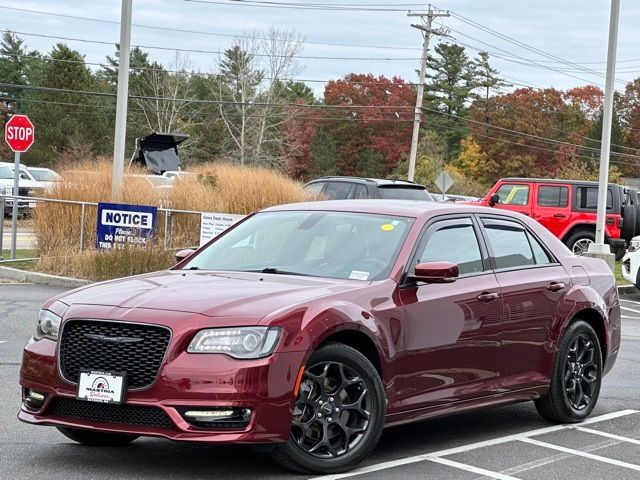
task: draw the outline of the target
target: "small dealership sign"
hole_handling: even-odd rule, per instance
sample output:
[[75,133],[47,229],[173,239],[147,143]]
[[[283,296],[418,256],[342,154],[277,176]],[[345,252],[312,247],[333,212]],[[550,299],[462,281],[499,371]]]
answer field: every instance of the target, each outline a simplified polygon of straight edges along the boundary
[[98,208],[96,237],[97,235],[97,249],[104,250],[122,248],[129,246],[145,246],[156,239],[157,208],[149,206],[103,203],[99,203]]

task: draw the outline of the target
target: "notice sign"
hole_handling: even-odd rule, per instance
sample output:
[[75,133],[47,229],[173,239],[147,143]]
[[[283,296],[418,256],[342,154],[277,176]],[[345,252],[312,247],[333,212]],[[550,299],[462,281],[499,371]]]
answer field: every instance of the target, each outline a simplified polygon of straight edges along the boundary
[[203,212],[201,215],[200,246],[201,246],[219,234],[244,217],[243,215],[218,213],[211,213]]
[[97,218],[97,249],[104,250],[122,248],[129,246],[145,246],[154,241],[156,237],[157,208],[149,206],[99,203]]

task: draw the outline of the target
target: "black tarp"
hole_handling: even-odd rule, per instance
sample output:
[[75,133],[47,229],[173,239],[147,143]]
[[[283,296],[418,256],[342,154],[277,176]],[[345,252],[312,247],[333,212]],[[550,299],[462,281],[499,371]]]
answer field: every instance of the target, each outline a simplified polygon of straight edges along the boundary
[[136,150],[132,162],[143,166],[155,174],[161,174],[166,171],[172,171],[179,170],[180,166],[180,160],[177,146],[189,138],[189,136],[184,134],[164,133],[153,132],[153,133],[141,139],[137,139],[136,144]]

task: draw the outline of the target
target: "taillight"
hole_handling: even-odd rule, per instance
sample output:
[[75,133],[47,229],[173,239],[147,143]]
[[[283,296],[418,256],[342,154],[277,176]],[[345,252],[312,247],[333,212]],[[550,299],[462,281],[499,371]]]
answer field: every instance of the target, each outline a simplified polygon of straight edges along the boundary
[[[610,217],[607,217],[606,220],[606,224],[609,226],[613,226],[615,223],[615,219]],[[621,218],[620,220],[622,220]]]
[[618,217],[618,220],[617,225],[619,229],[622,229],[623,225],[623,219],[622,217]]
[[628,248],[628,252],[634,252],[640,250],[640,240],[631,240],[629,243]]

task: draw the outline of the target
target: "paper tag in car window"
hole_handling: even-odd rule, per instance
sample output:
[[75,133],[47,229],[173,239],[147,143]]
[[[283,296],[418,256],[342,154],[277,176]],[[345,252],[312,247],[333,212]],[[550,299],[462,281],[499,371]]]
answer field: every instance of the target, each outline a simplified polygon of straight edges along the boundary
[[363,280],[367,280],[369,276],[369,272],[368,272],[353,270],[350,274],[349,279]]

